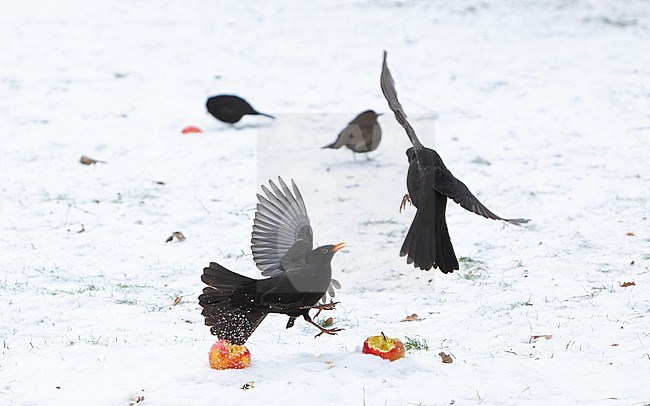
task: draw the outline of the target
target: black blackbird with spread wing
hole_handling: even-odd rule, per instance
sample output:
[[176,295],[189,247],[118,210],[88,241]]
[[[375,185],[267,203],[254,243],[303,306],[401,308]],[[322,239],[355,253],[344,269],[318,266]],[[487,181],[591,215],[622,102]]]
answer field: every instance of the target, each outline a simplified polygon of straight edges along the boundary
[[339,134],[336,140],[323,148],[339,149],[344,146],[357,153],[366,153],[374,150],[378,147],[381,140],[382,131],[377,119],[381,115],[372,110],[368,110],[361,113],[346,126]]
[[292,327],[296,318],[301,316],[307,321],[320,329],[321,333],[336,334],[340,329],[324,329],[314,322],[308,313],[312,309],[325,310],[334,309],[335,302],[319,304],[328,291],[333,297],[333,287],[339,288],[340,284],[331,278],[331,261],[334,254],[344,247],[344,243],[323,246],[313,249],[313,235],[302,196],[293,181],[291,191],[282,179],[278,177],[280,188],[270,180],[271,190],[262,185],[264,196],[257,194],[259,201],[254,221],[252,236],[252,246],[253,258],[257,266],[267,278],[258,280],[235,273],[214,262],[205,268],[201,279],[207,286],[199,297],[199,303],[203,308],[202,314],[205,318],[205,324],[211,327],[211,333],[234,344],[243,344],[269,313],[281,313],[289,316],[287,328]]
[[450,238],[445,216],[447,199],[451,199],[466,209],[489,219],[499,220],[516,225],[527,223],[529,219],[506,219],[496,215],[481,203],[460,180],[456,179],[446,167],[437,152],[422,145],[407,120],[402,107],[397,98],[393,80],[387,65],[387,55],[385,51],[381,76],[382,91],[397,120],[404,128],[413,146],[406,151],[409,163],[407,178],[407,187],[409,194],[404,197],[401,208],[410,199],[417,211],[400,252],[400,256],[407,256],[407,262],[426,271],[437,266],[444,274],[460,268]]
[[207,111],[220,121],[232,124],[239,122],[244,115],[260,115],[275,119],[275,117],[267,114],[258,112],[245,100],[239,96],[231,95],[219,95],[208,98],[206,103]]

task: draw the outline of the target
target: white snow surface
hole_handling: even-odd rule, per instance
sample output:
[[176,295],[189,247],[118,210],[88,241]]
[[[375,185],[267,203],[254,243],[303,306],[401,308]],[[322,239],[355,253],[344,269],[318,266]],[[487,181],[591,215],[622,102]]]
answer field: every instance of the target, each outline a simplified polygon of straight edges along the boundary
[[[644,1],[422,1],[312,2],[3,0],[0,28],[0,405],[130,404],[161,405],[317,405],[569,404],[644,405],[650,400],[650,9]],[[333,274],[342,284],[337,310],[327,312],[345,332],[313,339],[317,330],[301,320],[286,330],[286,316],[270,315],[246,343],[254,359],[247,370],[210,370],[207,354],[213,341],[198,304],[202,270],[211,260],[251,277],[261,277],[251,258],[250,235],[259,185],[279,176],[295,180],[304,197],[318,245],[346,241],[348,248],[334,255]],[[503,217],[531,217],[532,223],[520,228],[481,218],[449,202],[446,221],[462,268],[452,274],[415,269],[397,254],[416,209],[397,212],[406,186],[408,140],[390,112],[378,86],[384,48],[403,105],[424,145],[436,148],[451,171],[489,208]],[[379,119],[385,136],[370,160],[346,150],[322,150],[355,115],[368,108],[387,113]],[[247,116],[234,128],[212,119],[203,106],[208,95],[237,93],[277,120]],[[364,338],[383,332],[392,337],[426,339],[430,350],[416,350],[394,363],[360,353]],[[164,243],[172,231],[183,231],[186,241]],[[78,163],[83,154],[107,162],[89,166]],[[186,125],[200,126],[202,134],[180,134]],[[441,363],[440,351],[453,355],[452,364]],[[399,322],[414,312],[423,320]]]

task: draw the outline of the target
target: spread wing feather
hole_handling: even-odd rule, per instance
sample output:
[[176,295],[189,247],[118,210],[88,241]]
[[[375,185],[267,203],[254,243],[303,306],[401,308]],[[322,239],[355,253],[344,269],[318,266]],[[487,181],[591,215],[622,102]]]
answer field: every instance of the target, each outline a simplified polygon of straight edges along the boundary
[[254,222],[251,242],[254,261],[264,276],[276,276],[281,274],[304,261],[305,256],[313,248],[313,235],[303,199],[295,183],[291,181],[293,193],[282,179],[278,176],[279,188],[273,181],[269,181],[271,189],[261,186],[265,196],[258,194],[258,202]]

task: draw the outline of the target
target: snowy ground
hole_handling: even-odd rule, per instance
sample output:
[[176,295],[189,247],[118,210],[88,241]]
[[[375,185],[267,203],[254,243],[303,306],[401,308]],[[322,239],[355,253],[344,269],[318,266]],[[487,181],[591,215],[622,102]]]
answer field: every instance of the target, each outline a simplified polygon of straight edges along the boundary
[[[139,395],[149,405],[218,404],[440,405],[445,404],[601,404],[642,405],[650,402],[650,164],[650,11],[646,2],[532,1],[509,5],[482,1],[323,3],[307,6],[306,2],[138,1],[4,0],[0,20],[0,246],[0,404],[126,404]],[[339,336],[314,339],[315,329],[300,321],[286,331],[284,316],[270,316],[247,342],[254,363],[246,370],[216,372],[208,367],[207,352],[215,339],[204,325],[197,302],[202,268],[212,260],[250,276],[260,276],[251,259],[249,242],[258,184],[278,175],[296,180],[306,201],[318,244],[346,241],[349,247],[334,257],[334,275],[342,284],[339,309],[330,313],[345,330]],[[396,211],[405,188],[407,138],[390,113],[380,118],[385,137],[370,161],[345,151],[321,150],[355,114],[366,109],[389,112],[379,86],[382,49],[389,49],[389,62],[400,98],[423,142],[439,151],[448,166],[490,208],[502,216],[533,218],[529,226],[517,228],[477,217],[450,203],[447,221],[462,270],[449,275],[412,269],[397,253],[415,210]],[[245,118],[235,130],[205,114],[204,99],[217,93],[238,93],[278,120]],[[390,336],[426,339],[430,348],[393,363],[359,353],[364,338],[383,331]],[[108,162],[91,166],[79,164],[81,154]],[[180,128],[197,124],[205,133],[182,135]],[[178,229],[186,235],[187,241],[164,243]],[[404,323],[399,320],[414,312],[424,320]],[[438,352],[451,353],[454,363],[442,364]],[[553,336],[530,343],[532,334]],[[254,380],[254,389],[239,389]]]

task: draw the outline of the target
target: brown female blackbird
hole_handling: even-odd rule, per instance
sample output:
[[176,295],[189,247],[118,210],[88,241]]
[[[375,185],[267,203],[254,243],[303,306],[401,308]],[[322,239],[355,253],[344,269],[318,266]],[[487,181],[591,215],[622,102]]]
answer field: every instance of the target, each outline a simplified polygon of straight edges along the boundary
[[367,110],[356,117],[340,132],[335,142],[334,142],[322,148],[327,148],[338,149],[345,145],[349,149],[357,153],[365,153],[376,150],[381,140],[381,128],[376,118],[381,115],[376,113],[372,110]]
[[232,124],[239,122],[244,115],[260,115],[275,119],[273,116],[263,113],[258,112],[245,100],[240,97],[233,95],[219,95],[208,98],[206,105],[208,112],[221,121]]
[[402,107],[397,98],[393,80],[387,65],[385,51],[380,83],[384,95],[397,120],[404,128],[413,146],[406,151],[409,163],[407,182],[408,195],[404,196],[400,210],[410,198],[417,211],[401,249],[400,256],[407,256],[407,262],[426,271],[437,266],[444,274],[460,268],[451,243],[445,216],[447,198],[450,198],[467,210],[487,218],[504,221],[516,225],[527,223],[529,219],[505,219],[498,216],[485,207],[470,191],[464,183],[454,177],[446,167],[436,151],[423,147],[413,129],[408,122]]
[[303,198],[292,180],[293,194],[282,179],[278,178],[281,190],[270,180],[271,191],[262,185],[265,196],[257,195],[259,201],[255,215],[252,236],[252,251],[254,261],[266,279],[253,279],[233,272],[214,262],[203,270],[202,280],[207,286],[199,297],[199,303],[203,308],[202,314],[212,334],[236,344],[243,344],[269,313],[287,314],[289,318],[286,328],[292,327],[296,318],[301,316],[307,321],[321,330],[320,334],[336,334],[341,328],[325,329],[313,321],[309,314],[310,309],[329,310],[334,308],[335,302],[319,304],[328,292],[334,297],[333,287],[340,288],[340,284],[331,278],[331,261],[334,254],[344,247],[344,243],[321,246],[313,250],[313,237]]

